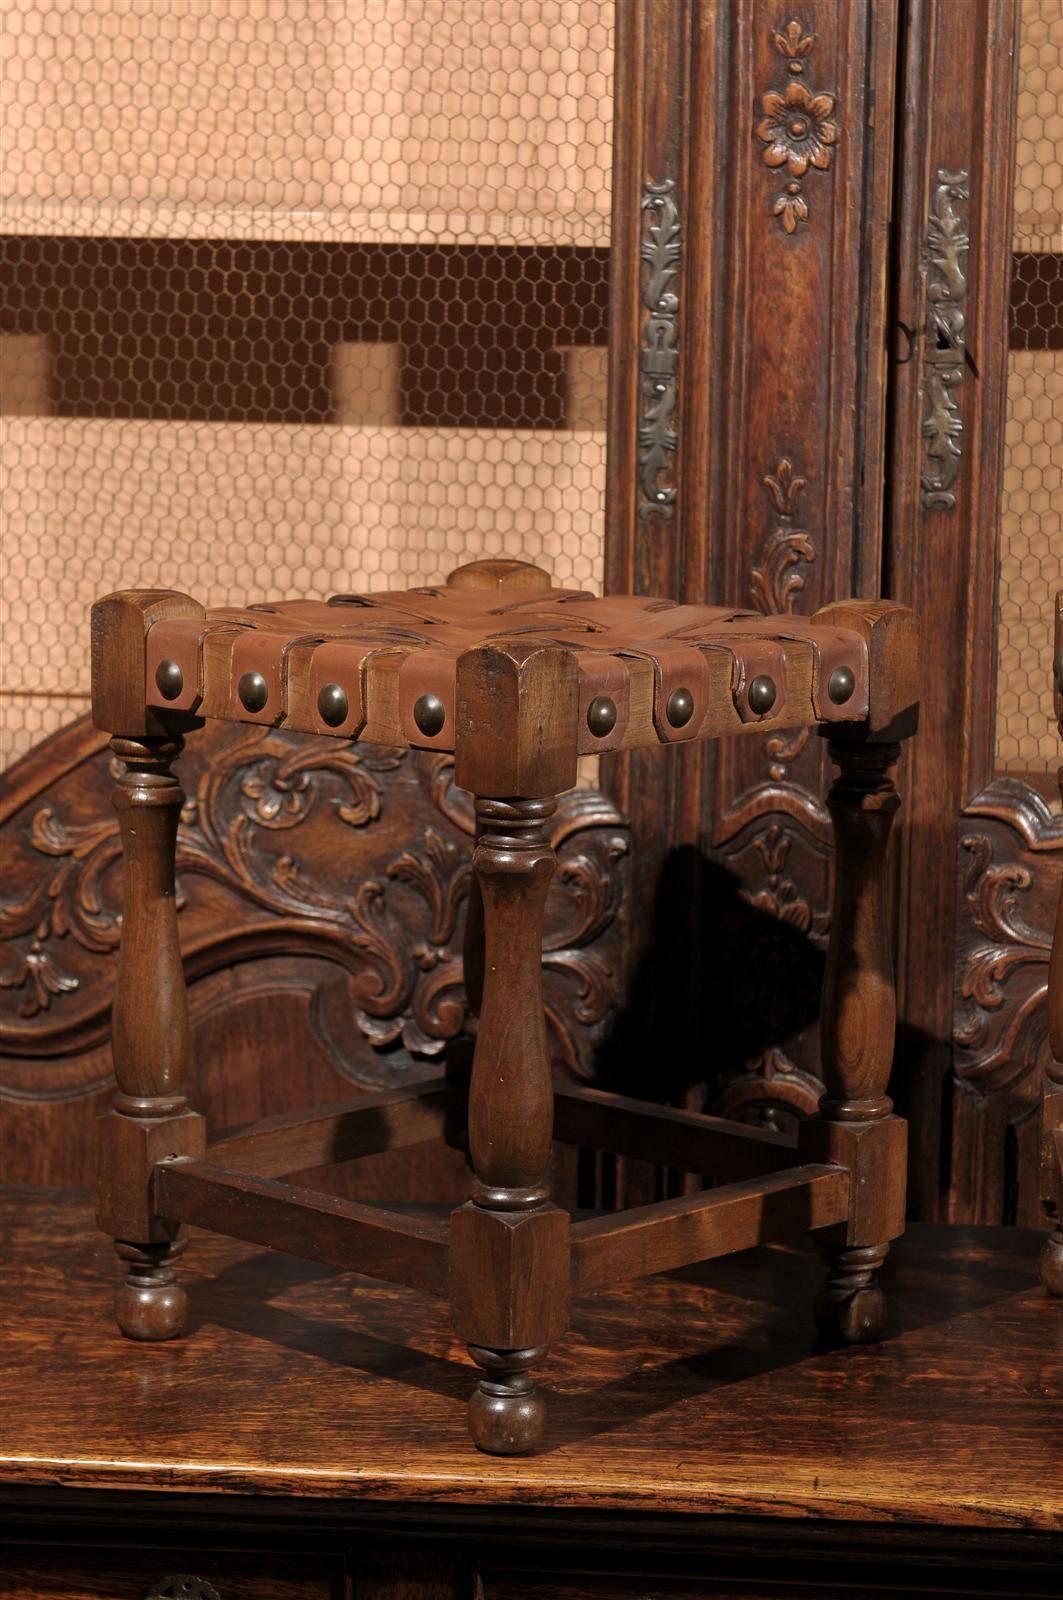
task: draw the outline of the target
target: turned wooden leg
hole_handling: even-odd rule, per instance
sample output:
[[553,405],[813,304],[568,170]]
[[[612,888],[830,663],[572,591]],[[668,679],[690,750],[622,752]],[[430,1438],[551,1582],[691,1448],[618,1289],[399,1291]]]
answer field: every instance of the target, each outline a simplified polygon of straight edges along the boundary
[[[1063,892],[1061,888],[1050,961],[1047,1002],[1050,1059],[1046,1069],[1041,1108],[1041,1145],[1040,1162],[1041,1194],[1046,1215],[1054,1225],[1045,1242],[1041,1259],[1041,1277],[1047,1292],[1063,1297]],[[1056,597],[1054,672],[1055,710],[1060,737],[1063,741],[1063,593]],[[1058,775],[1059,792],[1063,800],[1063,770],[1061,766]]]
[[113,1011],[113,1060],[117,1087],[112,1110],[100,1119],[98,1154],[98,1217],[101,1228],[115,1237],[117,1252],[128,1268],[116,1298],[116,1321],[127,1338],[160,1341],[182,1333],[187,1317],[187,1296],[175,1279],[174,1264],[183,1249],[176,1225],[155,1214],[150,1191],[153,1164],[175,1155],[203,1156],[205,1149],[204,1119],[188,1110],[184,1092],[189,1062],[189,1022],[177,928],[174,871],[177,826],[184,795],[169,766],[184,744],[180,737],[113,738],[111,747],[122,769],[113,794],[122,836],[125,882],[121,941]]
[[[1048,1008],[1050,1058],[1046,1068],[1041,1111],[1041,1193],[1046,1215],[1054,1225],[1045,1242],[1041,1258],[1041,1275],[1045,1288],[1054,1296],[1063,1296],[1063,892],[1061,892],[1049,969]],[[1063,794],[1063,771],[1059,784]]]
[[906,1129],[886,1094],[893,1053],[896,1009],[887,920],[887,844],[899,798],[887,771],[898,759],[900,746],[856,736],[833,738],[829,750],[840,771],[828,797],[837,845],[831,936],[824,981],[820,1031],[823,1075],[826,1087],[818,1116],[802,1129],[801,1144],[809,1153],[850,1167],[849,1223],[816,1241],[827,1266],[827,1279],[815,1311],[823,1332],[850,1343],[877,1340],[885,1322],[885,1299],[876,1278],[892,1239],[904,1230]]
[[[448,1104],[445,1138],[448,1145],[463,1152],[469,1164],[468,1107],[472,1063],[483,995],[484,943],[483,903],[479,880],[474,869],[470,877],[463,940],[463,978],[466,1001],[466,1013],[462,1033],[448,1043],[446,1054],[446,1073],[451,1089]],[[481,839],[481,827],[477,819],[476,844]]]
[[1041,1111],[1041,1192],[1045,1213],[1053,1227],[1044,1242],[1040,1264],[1041,1278],[1046,1290],[1055,1297],[1063,1297],[1063,896],[1061,896],[1050,974],[1050,1009],[1055,1008],[1054,1028],[1050,1033],[1050,1045],[1053,1055],[1046,1068]]
[[451,1303],[453,1323],[484,1373],[470,1401],[469,1426],[474,1443],[489,1453],[510,1454],[533,1450],[542,1440],[546,1410],[529,1372],[567,1323],[569,1256],[567,1214],[550,1204],[545,1178],[552,1136],[553,1092],[542,995],[541,958],[543,906],[556,863],[547,830],[554,799],[502,800],[478,799],[479,838],[473,862],[482,902],[483,930],[482,981],[478,949],[467,950],[474,992],[482,985],[469,1103],[469,1148],[476,1179],[472,1200],[453,1214],[451,1229]]

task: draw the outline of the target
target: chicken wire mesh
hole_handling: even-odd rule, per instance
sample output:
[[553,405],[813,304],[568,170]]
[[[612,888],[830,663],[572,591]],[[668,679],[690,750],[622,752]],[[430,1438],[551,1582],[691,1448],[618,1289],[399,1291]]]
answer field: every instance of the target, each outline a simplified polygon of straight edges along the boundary
[[0,607],[0,760],[7,762],[87,707],[87,605],[112,587],[155,586],[186,590],[209,605],[438,581],[455,565],[485,555],[515,555],[547,566],[559,582],[600,588],[603,546],[613,4],[598,0],[8,0],[2,32],[3,237],[0,241],[0,408],[4,571]]
[[1063,588],[1063,0],[1023,0],[1020,38],[1012,290],[1002,490],[996,736],[997,762],[1002,771],[1037,776],[1054,770],[1059,762],[1058,738],[1052,714],[1051,668],[1054,595]]

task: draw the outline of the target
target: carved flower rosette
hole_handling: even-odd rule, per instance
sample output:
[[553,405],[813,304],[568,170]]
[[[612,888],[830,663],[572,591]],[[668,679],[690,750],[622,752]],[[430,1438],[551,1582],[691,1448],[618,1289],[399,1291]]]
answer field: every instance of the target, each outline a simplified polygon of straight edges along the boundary
[[806,59],[814,50],[817,35],[807,32],[797,19],[791,19],[784,29],[772,32],[774,48],[786,62],[790,80],[780,89],[768,89],[761,97],[761,116],[753,131],[764,146],[763,162],[771,170],[785,171],[787,180],[772,204],[772,212],[788,235],[796,234],[799,224],[809,221],[810,209],[801,184],[809,170],[828,171],[841,130],[835,117],[836,95],[811,89],[805,81]]
[[802,81],[792,81],[781,91],[770,91],[763,96],[762,107],[765,114],[757,127],[757,135],[767,146],[763,159],[769,168],[787,167],[792,177],[802,179],[810,167],[825,170],[831,165],[833,147],[838,137],[838,127],[833,118],[836,97],[827,93],[812,93]]

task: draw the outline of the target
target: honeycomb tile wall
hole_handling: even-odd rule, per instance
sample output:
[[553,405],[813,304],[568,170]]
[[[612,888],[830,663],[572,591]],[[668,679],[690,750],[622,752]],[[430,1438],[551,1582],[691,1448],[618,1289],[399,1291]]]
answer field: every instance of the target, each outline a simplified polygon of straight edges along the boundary
[[1055,770],[1060,757],[1052,714],[1051,643],[1054,594],[1063,587],[1063,0],[1023,0],[1019,68],[1019,93],[1014,202],[1014,262],[1001,517],[996,732],[997,764],[1002,771],[1038,776]]
[[6,0],[4,30],[4,193],[10,230],[28,234],[224,238],[494,242],[500,237],[600,245],[608,242],[612,6],[603,0]]
[[1030,239],[1058,240],[1063,224],[1063,5],[1060,0],[1022,0],[1019,53],[1019,90],[1014,203],[1016,252],[1031,249]]
[[561,581],[600,587],[604,512],[604,429],[612,97],[612,0],[8,0],[0,56],[0,467],[3,479],[0,620],[0,764],[9,762],[87,706],[87,604],[111,587],[161,584],[212,603],[437,580],[460,562],[497,552],[540,561]]

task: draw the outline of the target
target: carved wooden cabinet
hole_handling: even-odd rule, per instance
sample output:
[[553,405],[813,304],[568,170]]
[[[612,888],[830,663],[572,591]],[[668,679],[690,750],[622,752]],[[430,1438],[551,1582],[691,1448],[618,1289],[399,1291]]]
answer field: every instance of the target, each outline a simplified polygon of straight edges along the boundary
[[[1037,1107],[1047,1044],[1044,998],[1053,907],[1063,875],[1063,818],[1052,801],[1051,592],[1063,577],[1063,368],[1063,223],[1054,182],[1063,149],[1063,13],[1055,0],[848,0],[787,6],[642,0],[622,9],[617,92],[631,109],[616,119],[608,583],[802,614],[838,592],[880,593],[912,604],[924,618],[922,731],[899,779],[907,800],[897,867],[896,923],[902,1023],[894,1091],[913,1121],[910,1204],[916,1216],[1037,1223]],[[815,744],[800,737],[679,754],[665,774],[634,761],[611,781],[631,826],[635,902],[657,907],[640,925],[644,1041],[667,1039],[677,1097],[783,1123],[816,1103],[814,1035],[831,866]],[[726,1021],[708,1038],[699,1025],[707,992]]]
[[[14,90],[11,148],[33,158],[14,182],[0,257],[4,333],[42,368],[14,390],[12,508],[19,555],[60,573],[103,540],[113,506],[141,561],[178,561],[175,527],[221,586],[269,567],[280,594],[337,589],[355,572],[425,579],[479,553],[523,555],[569,581],[798,614],[848,592],[904,600],[924,616],[923,728],[899,776],[905,799],[894,879],[902,1028],[894,1094],[912,1123],[911,1207],[920,1217],[1037,1223],[1036,1107],[1047,1047],[1043,1005],[1053,901],[1063,875],[1063,823],[1051,787],[1048,591],[1063,584],[1063,223],[1054,186],[1063,144],[1063,11],[1059,0],[565,0],[473,7],[475,21],[390,0],[377,33],[361,0],[318,27],[321,106],[294,102],[272,32],[254,35],[272,90],[256,128],[274,165],[272,189],[237,140],[210,145],[260,87],[237,49],[230,98],[208,77],[198,166],[182,122],[165,173],[150,117],[141,152],[111,159],[105,115],[93,137],[91,194]],[[613,1084],[666,1098],[784,1126],[817,1103],[816,1024],[833,866],[818,744],[802,735],[604,761],[572,799],[548,962],[559,1060]],[[183,824],[183,912],[203,1062],[222,1044],[242,1063],[238,1082],[199,1090],[216,1122],[306,1099],[286,1072],[372,1084],[421,1066],[462,1013],[452,969],[468,853],[467,819],[444,774],[358,754],[322,767],[275,735],[252,745],[224,735]],[[106,1074],[106,1020],[117,905],[100,746],[82,724],[33,750],[4,780],[0,906],[0,1107],[9,1171],[27,1179],[85,1177],[90,1114]],[[45,683],[59,600],[28,609],[17,684],[74,714],[80,668]],[[585,1161],[567,1180],[594,1200],[652,1198],[678,1180],[647,1168]],[[286,1043],[308,1012],[315,1044],[294,1070]],[[435,50],[464,104],[433,100]],[[401,849],[390,818],[415,816],[415,846]],[[357,120],[379,91],[375,128]]]

